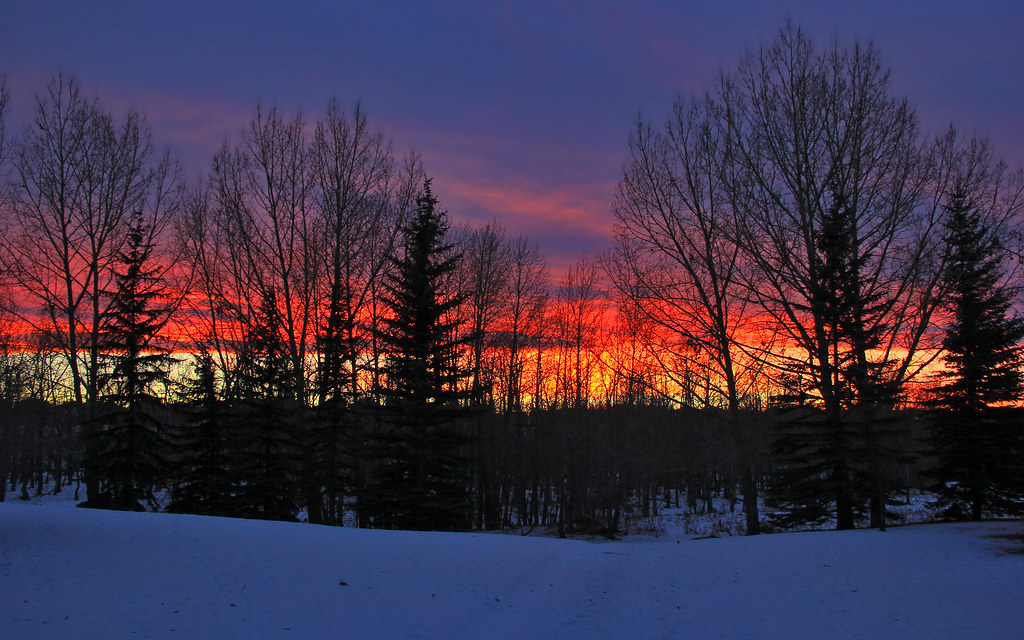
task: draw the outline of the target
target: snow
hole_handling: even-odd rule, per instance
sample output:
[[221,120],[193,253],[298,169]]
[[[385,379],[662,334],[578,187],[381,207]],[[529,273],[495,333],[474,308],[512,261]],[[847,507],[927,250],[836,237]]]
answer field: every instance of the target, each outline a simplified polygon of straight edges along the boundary
[[614,542],[594,542],[508,535],[393,532],[166,514],[109,512],[16,502],[0,504],[0,638],[517,638],[1024,638],[1024,544],[1012,538],[1024,533],[1024,522],[1010,521],[970,524],[916,525],[878,531],[812,532],[697,540],[672,534]]

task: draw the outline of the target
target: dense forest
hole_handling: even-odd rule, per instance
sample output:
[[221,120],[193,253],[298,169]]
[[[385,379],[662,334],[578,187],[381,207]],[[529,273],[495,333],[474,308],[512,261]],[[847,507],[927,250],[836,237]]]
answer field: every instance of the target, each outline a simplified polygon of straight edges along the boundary
[[539,246],[495,222],[475,227],[453,225],[419,156],[395,150],[358,105],[348,112],[333,101],[314,119],[258,104],[247,127],[215,153],[202,180],[187,185],[174,158],[156,149],[143,113],[111,113],[72,76],[56,75],[37,96],[32,120],[19,133],[2,128],[9,93],[0,81],[0,480],[21,495],[73,485],[84,505],[402,529],[547,529],[559,533],[614,533],[667,507],[742,509],[748,531],[829,523],[841,529],[895,522],[886,507],[910,488],[932,491],[941,516],[972,519],[1024,512],[1024,422],[1020,352],[1024,321],[1018,315],[1024,174],[995,159],[987,143],[957,131],[923,132],[909,100],[894,95],[888,73],[872,45],[817,44],[788,24],[768,46],[749,52],[702,96],[679,96],[665,123],[635,120],[613,202],[615,247],[553,275]]

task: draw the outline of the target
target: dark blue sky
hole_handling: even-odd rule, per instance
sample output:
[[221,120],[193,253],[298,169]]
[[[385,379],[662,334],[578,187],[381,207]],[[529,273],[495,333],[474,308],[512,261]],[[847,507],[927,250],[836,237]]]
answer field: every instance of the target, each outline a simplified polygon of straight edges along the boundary
[[12,96],[11,126],[24,121],[34,97],[56,71],[76,74],[85,89],[118,113],[131,106],[146,114],[159,145],[171,147],[193,179],[205,171],[214,150],[226,139],[234,140],[259,101],[318,118],[332,96],[348,108],[360,100],[372,124],[390,134],[396,147],[420,152],[440,198],[457,220],[498,220],[543,246],[557,269],[579,254],[609,246],[611,194],[625,156],[629,126],[638,112],[660,121],[678,93],[702,93],[722,68],[732,70],[743,51],[769,41],[787,17],[803,27],[819,42],[874,40],[893,73],[894,93],[910,97],[927,129],[938,130],[953,120],[963,131],[991,137],[996,153],[1017,167],[1024,163],[1024,4],[1016,2],[759,2],[349,2],[36,2],[5,2],[0,9],[0,71],[7,74]]

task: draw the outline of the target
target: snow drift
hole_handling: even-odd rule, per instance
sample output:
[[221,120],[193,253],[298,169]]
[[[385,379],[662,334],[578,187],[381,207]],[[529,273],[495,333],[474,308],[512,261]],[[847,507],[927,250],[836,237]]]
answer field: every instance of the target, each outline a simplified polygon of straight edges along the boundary
[[21,638],[535,638],[1024,638],[1024,546],[1013,538],[1024,532],[1024,522],[908,526],[888,531],[815,532],[702,540],[674,537],[605,543],[502,535],[392,532],[180,515],[108,512],[43,505],[0,503],[0,638]]

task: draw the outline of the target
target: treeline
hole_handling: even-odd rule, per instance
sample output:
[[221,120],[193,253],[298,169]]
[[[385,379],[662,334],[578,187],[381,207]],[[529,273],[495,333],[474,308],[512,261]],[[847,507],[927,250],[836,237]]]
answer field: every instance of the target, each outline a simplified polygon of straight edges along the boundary
[[[332,103],[316,122],[260,106],[239,139],[225,142],[201,183],[186,186],[173,159],[155,152],[141,114],[116,118],[66,76],[57,76],[37,99],[34,118],[20,136],[0,137],[2,165],[4,335],[0,478],[23,489],[83,480],[88,505],[283,519],[394,528],[548,527],[618,531],[626,519],[681,502],[695,510],[721,496],[744,509],[748,534],[762,529],[761,499],[767,497],[774,523],[886,526],[891,498],[911,486],[935,490],[945,516],[968,517],[1021,512],[1024,491],[1024,432],[1015,409],[1021,394],[1019,346],[1024,326],[1016,317],[1024,178],[993,159],[987,144],[949,130],[935,137],[921,131],[910,103],[892,95],[888,74],[870,45],[816,47],[797,27],[786,25],[771,44],[750,53],[703,97],[680,97],[664,127],[638,119],[614,202],[616,248],[552,278],[540,249],[497,224],[452,229],[417,156],[398,154],[358,107],[348,114]],[[0,124],[8,95],[0,84]]]

